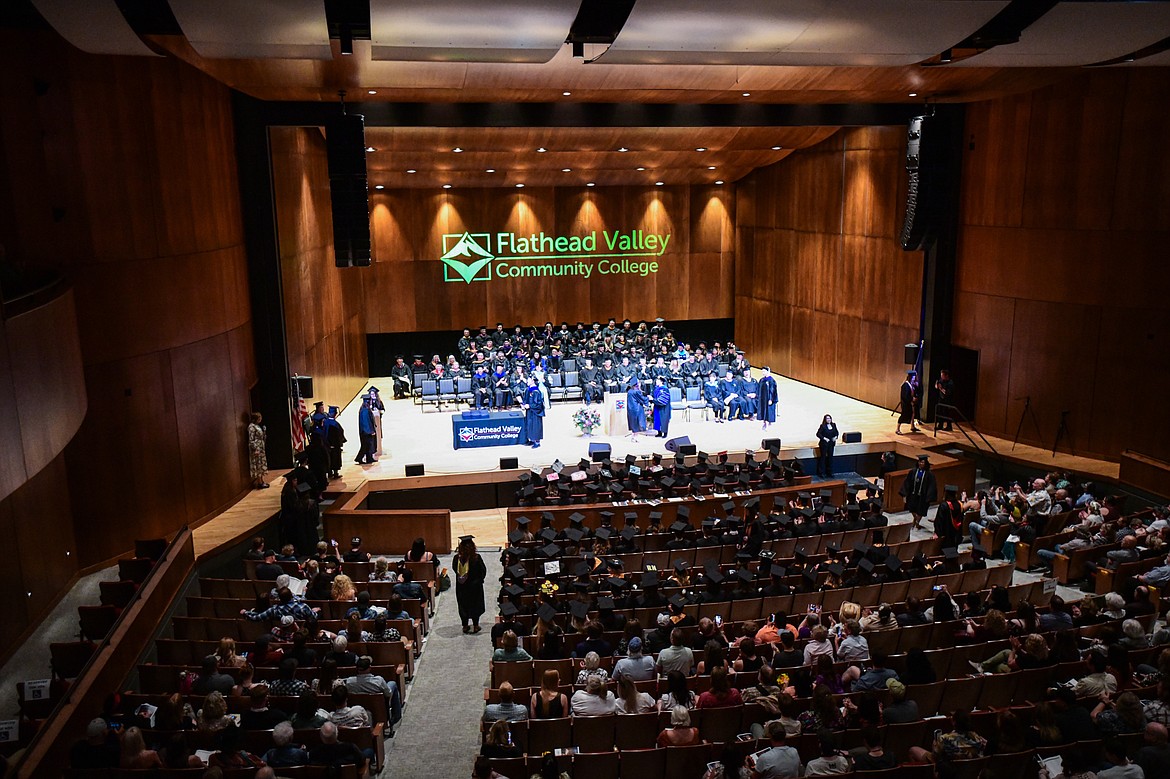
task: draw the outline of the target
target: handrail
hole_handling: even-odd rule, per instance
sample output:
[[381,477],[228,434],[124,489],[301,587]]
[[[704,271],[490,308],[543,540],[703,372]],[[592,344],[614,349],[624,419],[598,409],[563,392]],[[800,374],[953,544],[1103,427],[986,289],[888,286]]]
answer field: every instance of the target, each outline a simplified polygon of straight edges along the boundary
[[61,777],[68,760],[68,750],[61,747],[83,734],[85,724],[100,711],[107,696],[118,688],[132,669],[157,624],[155,619],[139,619],[152,616],[146,610],[166,611],[195,567],[191,530],[185,525],[176,535],[97,648],[66,693],[31,741],[16,768],[16,777]]
[[936,420],[940,411],[944,414],[946,419],[956,424],[959,430],[977,451],[983,451],[964,428],[962,423],[967,423],[998,461],[997,478],[1006,470],[1006,461],[1003,455],[996,450],[994,446],[965,415],[960,409],[952,405],[939,403],[936,410]]
[[43,305],[61,294],[70,287],[63,276],[54,274],[38,287],[21,292],[13,297],[0,299],[0,318],[9,319],[32,310]]

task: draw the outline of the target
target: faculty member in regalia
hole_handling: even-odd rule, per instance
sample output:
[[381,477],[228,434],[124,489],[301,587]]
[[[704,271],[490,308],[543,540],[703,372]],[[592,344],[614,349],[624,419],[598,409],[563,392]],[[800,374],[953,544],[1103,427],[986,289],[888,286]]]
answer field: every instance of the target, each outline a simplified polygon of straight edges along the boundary
[[758,398],[758,410],[759,418],[763,423],[763,429],[767,430],[769,424],[774,424],[776,420],[776,409],[778,402],[778,391],[776,382],[768,366],[764,366],[762,370],[762,376],[759,381]]
[[527,380],[527,391],[524,404],[527,442],[533,448],[539,448],[543,435],[543,418],[545,414],[545,402],[543,393],[540,388],[535,377],[529,376]]
[[656,437],[667,438],[671,415],[671,401],[670,390],[666,385],[665,378],[660,375],[655,378],[655,384],[653,392],[654,420],[654,425],[657,432]]
[[635,376],[631,378],[627,393],[627,413],[628,425],[634,440],[636,441],[639,433],[644,433],[647,428],[647,419],[646,412],[649,400],[638,384]]

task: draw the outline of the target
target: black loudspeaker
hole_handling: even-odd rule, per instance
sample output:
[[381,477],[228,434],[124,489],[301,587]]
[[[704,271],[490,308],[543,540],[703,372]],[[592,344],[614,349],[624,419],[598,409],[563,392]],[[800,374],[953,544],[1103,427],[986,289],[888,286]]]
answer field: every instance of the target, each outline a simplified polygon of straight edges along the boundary
[[405,466],[405,476],[411,477],[412,476],[421,476],[425,475],[424,464],[420,463],[415,464],[409,464]]
[[368,189],[364,132],[364,117],[359,114],[344,114],[327,123],[326,138],[332,209],[335,263],[337,267],[363,267],[371,264],[371,244],[369,220]]
[[938,146],[942,138],[935,139],[926,131],[931,116],[921,115],[910,118],[907,137],[906,168],[908,177],[905,209],[901,226],[900,241],[902,248],[907,251],[918,250],[933,240],[939,226],[940,177],[941,151]]
[[588,450],[592,462],[602,462],[607,459],[610,459],[611,453],[611,448],[609,444],[601,443],[589,443]]
[[766,438],[761,441],[761,449],[767,451],[774,447],[777,448],[781,448],[781,438]]
[[842,434],[842,443],[860,443],[862,440],[862,436],[861,432],[846,432]]
[[290,379],[290,388],[299,393],[300,397],[307,399],[313,397],[314,391],[313,377],[309,376],[297,376]]
[[918,359],[919,345],[912,343],[904,345],[904,361],[907,366],[916,366]]
[[691,444],[680,444],[677,453],[686,456],[697,455],[697,445]]
[[499,465],[501,470],[509,470],[518,468],[518,458],[514,457],[506,457],[500,458]]
[[665,444],[666,451],[675,452],[679,452],[681,446],[687,445],[691,444],[689,437],[685,436],[669,439],[668,439]]

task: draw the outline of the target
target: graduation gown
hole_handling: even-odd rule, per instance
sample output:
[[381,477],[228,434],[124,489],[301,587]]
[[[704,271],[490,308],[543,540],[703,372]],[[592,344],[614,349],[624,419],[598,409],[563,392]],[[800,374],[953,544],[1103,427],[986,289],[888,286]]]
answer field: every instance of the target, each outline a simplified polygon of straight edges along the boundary
[[[486,566],[481,556],[477,553],[469,562],[466,578],[456,574],[456,597],[461,620],[465,623],[470,620],[477,623],[485,611],[485,603],[484,582],[486,578]],[[458,554],[452,560],[452,570],[458,572]]]
[[545,414],[545,403],[543,393],[538,386],[529,388],[525,397],[525,402],[528,406],[525,417],[527,442],[538,443],[543,439],[543,418]]
[[926,515],[930,505],[937,500],[937,485],[933,472],[928,469],[920,471],[916,468],[909,471],[898,494],[905,498],[905,509],[910,512],[922,516]]
[[653,394],[654,413],[654,425],[656,430],[663,436],[667,436],[671,415],[671,401],[669,388],[664,385],[656,387]]
[[639,387],[635,385],[630,388],[627,393],[627,417],[629,429],[633,433],[646,431],[646,407],[649,400]]
[[757,400],[759,405],[758,414],[760,420],[769,423],[776,423],[776,407],[778,403],[778,391],[775,379],[771,376],[765,376],[759,380],[758,396]]

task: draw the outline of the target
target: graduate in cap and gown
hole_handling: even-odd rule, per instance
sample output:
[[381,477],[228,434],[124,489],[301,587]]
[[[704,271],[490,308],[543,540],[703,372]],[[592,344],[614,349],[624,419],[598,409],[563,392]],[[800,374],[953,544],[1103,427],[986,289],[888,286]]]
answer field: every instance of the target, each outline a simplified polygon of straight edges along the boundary
[[774,424],[776,420],[776,408],[778,404],[778,390],[776,382],[768,366],[763,366],[762,375],[758,383],[758,417],[763,423],[762,429],[766,430],[770,424]]
[[649,400],[639,386],[635,377],[630,377],[627,393],[627,417],[628,425],[634,440],[637,440],[637,434],[646,432],[647,426],[647,419],[646,412]]
[[527,390],[523,407],[526,413],[525,419],[527,442],[533,448],[539,448],[543,435],[543,419],[545,415],[545,402],[544,395],[539,386],[535,377],[529,376],[527,382]]
[[657,432],[656,437],[667,438],[671,415],[671,405],[670,390],[666,385],[665,378],[657,375],[653,392],[654,418],[654,425]]
[[458,547],[453,557],[452,566],[456,575],[456,596],[463,633],[479,633],[481,629],[479,622],[485,610],[484,582],[486,578],[486,566],[482,558],[478,553],[472,535],[460,536]]

